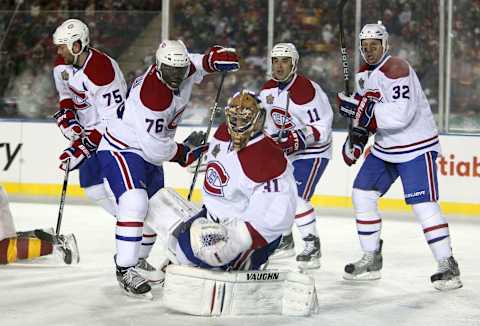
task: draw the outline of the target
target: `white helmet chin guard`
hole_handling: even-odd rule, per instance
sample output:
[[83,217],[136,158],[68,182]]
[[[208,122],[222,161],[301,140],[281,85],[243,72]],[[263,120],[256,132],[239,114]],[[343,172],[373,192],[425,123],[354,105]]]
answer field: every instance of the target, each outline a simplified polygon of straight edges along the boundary
[[[53,35],[53,44],[58,45],[66,44],[69,51],[74,57],[74,63],[76,63],[79,56],[89,44],[89,30],[87,25],[81,21],[77,19],[68,19],[59,26],[58,26]],[[81,50],[77,53],[73,53],[73,44],[79,40],[81,44]]]
[[188,75],[188,68],[190,65],[190,61],[186,47],[181,40],[166,40],[161,42],[156,52],[156,60],[157,70],[161,78],[167,85],[169,87],[173,89],[177,89],[181,83]]
[[299,59],[299,54],[294,44],[292,43],[277,43],[272,49],[271,53],[271,57],[272,59],[278,57],[290,57],[292,61],[292,69],[288,75],[283,80],[279,80],[273,77],[272,77],[275,81],[279,82],[283,82],[288,80],[297,70],[298,63]]
[[377,24],[366,24],[362,29],[359,35],[360,44],[359,48],[362,56],[365,61],[367,61],[364,53],[362,47],[362,40],[369,39],[377,39],[381,40],[383,49],[383,53],[381,59],[379,60],[380,62],[388,51],[389,47],[388,39],[389,35],[385,27],[380,20]]

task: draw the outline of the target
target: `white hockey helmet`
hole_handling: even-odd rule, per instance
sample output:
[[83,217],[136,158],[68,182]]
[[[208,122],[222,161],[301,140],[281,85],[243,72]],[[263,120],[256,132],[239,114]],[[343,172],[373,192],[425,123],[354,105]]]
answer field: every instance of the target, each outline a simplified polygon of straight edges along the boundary
[[178,40],[166,40],[161,42],[156,52],[156,60],[157,70],[160,74],[160,78],[172,89],[177,89],[188,74],[188,68],[190,65],[190,61],[186,47],[182,41]]
[[272,59],[278,57],[290,57],[292,61],[292,69],[285,79],[282,80],[278,80],[274,78],[273,79],[279,82],[282,82],[288,80],[297,70],[298,63],[299,59],[299,54],[294,44],[292,43],[277,43],[272,49],[271,53],[271,57]]
[[366,24],[362,29],[359,35],[360,44],[359,48],[362,56],[366,62],[366,58],[362,46],[362,41],[366,39],[377,39],[381,40],[383,51],[382,59],[387,52],[389,47],[388,39],[389,35],[385,27],[380,20],[377,24]]
[[[68,19],[59,26],[58,26],[53,35],[53,44],[58,45],[66,44],[69,51],[74,57],[74,63],[76,62],[78,57],[84,50],[88,46],[90,41],[89,36],[89,30],[87,25],[81,21],[77,19]],[[73,44],[78,41],[79,41],[81,45],[81,50],[77,53],[73,53]]]

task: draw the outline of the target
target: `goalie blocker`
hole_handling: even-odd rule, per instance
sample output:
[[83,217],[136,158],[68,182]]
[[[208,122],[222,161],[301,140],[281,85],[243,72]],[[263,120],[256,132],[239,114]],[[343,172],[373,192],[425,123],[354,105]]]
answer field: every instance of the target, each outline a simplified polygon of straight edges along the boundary
[[166,277],[164,285],[163,300],[165,307],[183,313],[202,316],[239,315],[256,315],[279,314],[293,316],[307,316],[318,313],[318,304],[314,280],[310,276],[296,272],[291,272],[271,270],[238,272],[229,272],[215,271],[185,266],[169,265],[166,269]]

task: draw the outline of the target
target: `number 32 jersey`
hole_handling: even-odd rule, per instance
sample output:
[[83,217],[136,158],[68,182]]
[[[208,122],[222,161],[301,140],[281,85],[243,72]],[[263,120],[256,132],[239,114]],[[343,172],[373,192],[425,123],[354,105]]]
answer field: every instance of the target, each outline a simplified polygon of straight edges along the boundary
[[380,98],[379,102],[375,104],[374,111],[377,127],[371,152],[379,158],[388,162],[397,163],[409,161],[420,155],[430,151],[440,152],[440,145],[435,121],[429,104],[416,74],[412,67],[402,58],[387,56],[381,63],[375,66],[363,65],[356,75],[356,85],[357,95],[363,96],[368,92],[374,92],[379,93]]
[[60,108],[76,109],[79,121],[85,129],[96,129],[103,133],[107,121],[116,117],[118,109],[123,107],[127,88],[123,75],[116,61],[104,53],[93,48],[89,48],[89,53],[85,63],[82,67],[76,68],[71,65],[65,65],[61,57],[57,57],[53,73],[56,86],[60,100]]

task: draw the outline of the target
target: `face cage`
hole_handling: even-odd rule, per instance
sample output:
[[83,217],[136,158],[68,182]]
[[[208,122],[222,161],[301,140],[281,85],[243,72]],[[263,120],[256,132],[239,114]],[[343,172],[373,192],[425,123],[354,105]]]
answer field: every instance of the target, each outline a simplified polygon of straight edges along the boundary
[[251,109],[244,113],[242,112],[239,113],[235,111],[238,110],[238,107],[228,107],[225,112],[227,123],[228,129],[234,145],[234,148],[238,150],[242,149],[250,139],[251,135],[254,130],[261,115],[261,111],[258,111],[253,118],[249,116],[254,115]]

